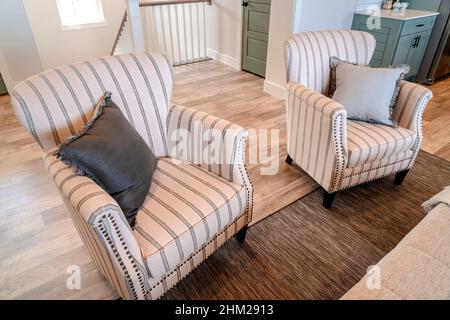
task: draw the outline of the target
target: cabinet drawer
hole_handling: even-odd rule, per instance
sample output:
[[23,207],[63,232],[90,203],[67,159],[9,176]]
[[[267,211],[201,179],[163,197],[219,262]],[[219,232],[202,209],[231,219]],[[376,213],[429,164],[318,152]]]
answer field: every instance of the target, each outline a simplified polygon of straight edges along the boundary
[[428,17],[410,20],[405,21],[402,28],[401,35],[405,35],[422,32],[425,31],[430,30],[433,28],[436,18],[436,16],[431,16],[433,17]]

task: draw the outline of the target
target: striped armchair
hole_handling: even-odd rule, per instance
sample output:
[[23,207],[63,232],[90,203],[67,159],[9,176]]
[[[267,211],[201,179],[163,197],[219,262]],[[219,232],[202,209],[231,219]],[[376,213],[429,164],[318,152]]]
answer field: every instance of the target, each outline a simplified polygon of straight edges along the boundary
[[[170,107],[173,82],[172,68],[162,54],[133,54],[101,58],[48,71],[37,75],[17,85],[12,94],[12,104],[19,120],[43,149],[45,165],[56,185],[85,245],[97,266],[123,299],[157,299],[184,277],[229,239],[236,235],[237,239],[242,242],[245,238],[247,227],[252,215],[252,187],[244,162],[247,132],[239,126],[201,112],[179,106]],[[113,99],[159,159],[147,198],[137,215],[135,228],[131,229],[116,201],[88,177],[80,176],[53,155],[54,149],[69,136],[75,134],[91,118],[95,104],[106,92],[111,90]],[[196,129],[202,134],[212,128],[220,137],[220,142],[214,151],[220,155],[219,161],[213,161],[211,154],[203,153],[212,144],[210,139],[200,146],[197,138],[204,136],[193,134],[186,136],[188,149],[180,148],[181,132],[190,133]]]
[[287,102],[288,157],[286,161],[290,164],[296,163],[324,188],[324,206],[330,209],[336,192],[360,184],[389,175],[396,174],[395,184],[400,186],[414,162],[422,144],[422,116],[425,108],[432,96],[431,92],[422,86],[404,81],[401,84],[401,91],[394,110],[394,118],[399,124],[399,128],[394,128],[362,122],[347,120],[345,107],[329,98],[330,76],[330,57],[335,56],[352,63],[369,64],[375,49],[376,41],[372,35],[359,31],[331,30],[333,31],[308,32],[292,35],[285,44],[285,52],[287,68],[288,91]]

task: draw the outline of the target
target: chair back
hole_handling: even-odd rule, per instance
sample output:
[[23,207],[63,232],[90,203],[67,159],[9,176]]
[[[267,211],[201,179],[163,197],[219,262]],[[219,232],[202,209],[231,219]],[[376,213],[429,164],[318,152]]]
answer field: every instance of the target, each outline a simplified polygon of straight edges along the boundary
[[330,30],[326,31],[308,32],[295,34],[289,37],[285,44],[285,52],[287,71],[287,81],[299,83],[322,94],[328,96],[330,84],[330,58],[334,56],[349,62],[359,64],[369,64],[375,49],[376,41],[372,35],[366,32],[349,30]]
[[57,146],[67,138],[77,133],[93,115],[94,107],[107,91],[112,92],[112,100],[116,103],[130,123],[140,134],[157,156],[163,156],[168,155],[168,149],[166,135],[167,128],[166,119],[172,93],[173,81],[172,66],[162,54],[127,54],[119,56],[109,56],[58,68],[38,74],[18,84],[12,92],[12,105],[19,121],[30,133],[41,146],[45,152]]

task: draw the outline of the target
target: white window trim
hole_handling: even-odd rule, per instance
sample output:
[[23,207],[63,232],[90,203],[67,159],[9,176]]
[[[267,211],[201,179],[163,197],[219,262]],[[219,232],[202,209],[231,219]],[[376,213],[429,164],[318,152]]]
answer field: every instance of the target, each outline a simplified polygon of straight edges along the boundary
[[105,19],[104,21],[96,22],[85,23],[81,24],[73,25],[62,25],[61,23],[61,30],[65,31],[72,30],[86,29],[91,28],[104,27],[108,25],[108,23]]
[[76,24],[63,24],[63,22],[61,16],[61,11],[60,4],[58,0],[56,0],[57,7],[60,21],[60,26],[61,30],[65,31],[70,30],[76,30],[90,28],[104,27],[108,25],[108,23],[104,15],[103,5],[101,0],[98,0],[100,4],[101,8],[103,12],[103,18],[101,19]]

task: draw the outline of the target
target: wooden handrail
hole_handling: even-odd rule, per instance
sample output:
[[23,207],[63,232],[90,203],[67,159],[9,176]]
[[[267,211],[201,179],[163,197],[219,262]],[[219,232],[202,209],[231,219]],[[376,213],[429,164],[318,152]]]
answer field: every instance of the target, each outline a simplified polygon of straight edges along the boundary
[[211,0],[172,0],[168,1],[161,1],[143,2],[139,3],[140,8],[141,7],[152,6],[171,5],[178,4],[199,3],[202,3],[207,2],[205,3],[211,4]]
[[[161,1],[143,2],[139,3],[140,8],[141,7],[153,6],[174,5],[179,4],[200,3],[207,3],[211,6],[211,0],[170,0],[168,1]],[[113,55],[115,51],[126,23],[127,19],[127,12],[126,9],[120,25],[119,30],[117,34],[111,51],[111,55]]]

